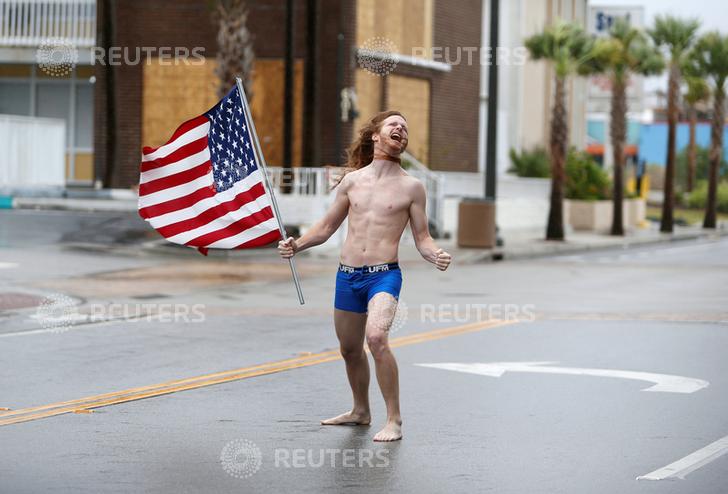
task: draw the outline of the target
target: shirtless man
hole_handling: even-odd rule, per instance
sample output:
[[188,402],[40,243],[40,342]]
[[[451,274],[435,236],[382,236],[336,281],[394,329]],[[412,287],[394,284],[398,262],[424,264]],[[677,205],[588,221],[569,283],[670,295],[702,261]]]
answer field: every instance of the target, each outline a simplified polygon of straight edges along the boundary
[[289,258],[296,253],[325,242],[338,228],[348,214],[348,233],[342,249],[336,283],[334,323],[353,396],[353,408],[348,412],[320,422],[324,425],[368,425],[371,419],[368,391],[370,377],[368,361],[363,345],[365,339],[375,362],[376,376],[387,408],[387,423],[374,437],[374,441],[394,441],[402,438],[397,364],[388,344],[388,332],[395,314],[403,277],[398,265],[398,248],[403,231],[409,220],[416,246],[422,257],[443,272],[449,265],[452,257],[436,245],[429,233],[425,209],[426,197],[424,184],[401,169],[399,155],[406,149],[408,142],[407,121],[398,111],[387,111],[375,115],[360,131],[359,137],[349,149],[348,167],[355,169],[345,174],[338,185],[335,200],[325,216],[298,239],[288,238],[279,242],[278,249],[282,258]]

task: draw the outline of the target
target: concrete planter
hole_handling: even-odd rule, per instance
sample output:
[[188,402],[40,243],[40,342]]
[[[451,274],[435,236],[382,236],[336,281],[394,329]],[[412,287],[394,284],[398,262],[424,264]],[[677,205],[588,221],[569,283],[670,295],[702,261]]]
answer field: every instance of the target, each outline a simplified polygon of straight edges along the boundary
[[[568,224],[576,231],[590,231],[602,233],[610,231],[613,217],[613,200],[584,201],[580,200],[566,200],[565,214]],[[624,199],[623,204],[623,215],[624,227],[628,229],[640,226],[646,217],[646,204],[644,199]]]
[[612,216],[612,200],[606,200],[589,201],[579,200],[565,200],[568,202],[567,213],[568,223],[575,231],[591,231],[600,232],[607,231],[611,228]]
[[646,203],[645,199],[639,198],[627,199],[624,202],[626,211],[624,215],[625,225],[626,228],[633,228],[641,226],[646,219]]

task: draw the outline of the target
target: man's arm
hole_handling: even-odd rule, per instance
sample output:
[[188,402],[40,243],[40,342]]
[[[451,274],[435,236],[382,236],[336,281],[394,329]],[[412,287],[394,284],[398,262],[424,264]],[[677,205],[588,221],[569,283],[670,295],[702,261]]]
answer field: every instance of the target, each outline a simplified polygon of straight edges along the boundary
[[337,187],[337,191],[335,199],[333,203],[323,218],[316,223],[303,235],[294,241],[293,236],[279,242],[278,247],[280,255],[284,258],[290,258],[296,253],[311,247],[322,244],[327,241],[339,227],[348,213],[349,206],[348,191],[351,186],[351,180],[346,174]]
[[419,180],[415,179],[415,182],[412,188],[413,198],[409,211],[411,228],[417,249],[424,259],[436,265],[438,269],[444,271],[449,266],[452,256],[436,245],[429,232],[428,222],[426,214],[426,194],[424,186]]

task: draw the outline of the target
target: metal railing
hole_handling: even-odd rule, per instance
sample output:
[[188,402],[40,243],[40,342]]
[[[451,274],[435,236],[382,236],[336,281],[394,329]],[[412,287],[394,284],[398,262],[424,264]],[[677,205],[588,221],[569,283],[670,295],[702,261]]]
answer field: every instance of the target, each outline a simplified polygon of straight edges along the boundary
[[[291,190],[291,196],[312,197],[326,197],[330,192],[332,187],[337,181],[342,169],[335,167],[294,167],[288,184]],[[443,191],[440,177],[426,167],[409,154],[404,158],[412,165],[406,172],[422,181],[425,186],[427,197],[427,214],[433,234],[442,235],[443,231],[443,218],[442,214],[443,196]],[[270,181],[275,190],[276,194],[280,195],[281,188],[284,178],[283,168],[268,166],[267,168]]]
[[91,47],[95,46],[96,28],[96,0],[0,0],[0,46],[35,47],[53,38],[59,38],[69,42],[76,47]]
[[[330,168],[314,167],[294,167],[291,171],[290,179],[286,179],[286,185],[290,185],[291,195],[304,196],[327,196],[332,185],[329,181],[333,179],[333,173]],[[282,167],[278,167],[268,166],[267,169],[270,182],[276,193],[281,194],[281,189],[284,182],[284,171]]]
[[444,229],[443,210],[444,192],[442,179],[435,173],[409,153],[405,152],[403,155],[403,161],[409,162],[411,166],[407,172],[421,180],[425,186],[427,197],[427,213],[433,235],[442,236]]

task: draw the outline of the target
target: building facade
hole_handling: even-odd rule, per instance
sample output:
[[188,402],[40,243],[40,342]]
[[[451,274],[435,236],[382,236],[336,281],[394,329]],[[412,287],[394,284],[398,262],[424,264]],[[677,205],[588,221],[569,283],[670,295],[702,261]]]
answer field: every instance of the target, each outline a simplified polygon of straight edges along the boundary
[[[547,144],[552,93],[552,73],[546,64],[527,60],[522,40],[559,18],[586,24],[587,0],[500,0],[500,52],[487,47],[490,0],[301,0],[294,2],[294,86],[293,165],[298,166],[340,165],[345,159],[343,151],[365,119],[383,109],[400,109],[408,119],[411,129],[410,152],[431,170],[449,178],[448,195],[480,195],[484,168],[488,70],[495,57],[499,59],[498,180],[507,179],[508,151]],[[213,15],[214,3],[191,0],[0,0],[0,113],[64,119],[67,128],[66,173],[67,183],[101,184],[105,187],[131,187],[137,183],[141,147],[163,145],[179,124],[214,105],[219,83],[216,76],[217,30]],[[266,158],[273,167],[283,162],[283,109],[286,0],[249,0],[248,27],[253,37],[252,110]],[[61,76],[44,72],[36,61],[44,37],[62,37],[76,48],[77,57],[70,73]],[[570,143],[580,148],[586,145],[586,82],[575,78],[569,82]],[[306,64],[315,55],[317,106],[306,110]],[[314,135],[318,159],[310,162],[304,152],[304,122],[313,122],[317,130]],[[316,29],[317,53],[307,53],[308,29]],[[319,12],[313,25],[308,14],[312,6]],[[195,55],[186,61],[175,56],[180,51]],[[62,26],[54,31],[36,26]]]
[[[91,183],[94,178],[93,160],[94,138],[94,69],[91,64],[96,35],[96,0],[90,0],[0,0],[0,115],[28,117],[28,121],[38,120],[42,126],[45,119],[60,120],[65,128],[65,144],[62,150],[61,166],[65,163],[64,175],[67,183]],[[8,160],[17,155],[6,148],[2,160]],[[0,163],[4,167],[24,167],[25,163]],[[63,63],[50,66],[46,63],[52,59]]]

